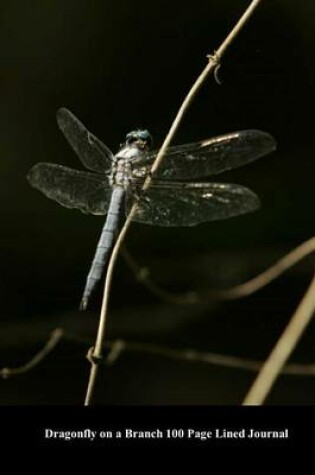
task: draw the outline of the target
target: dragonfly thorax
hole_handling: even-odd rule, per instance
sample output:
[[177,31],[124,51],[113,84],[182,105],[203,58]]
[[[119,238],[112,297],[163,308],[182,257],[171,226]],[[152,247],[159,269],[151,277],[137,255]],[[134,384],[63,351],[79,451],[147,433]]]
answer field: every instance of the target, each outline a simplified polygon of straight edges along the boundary
[[111,186],[116,185],[126,188],[128,187],[132,178],[132,167],[131,163],[135,160],[139,158],[144,154],[144,150],[139,149],[137,144],[132,144],[126,145],[122,148],[119,151],[115,156],[113,161],[112,170],[109,179]]
[[113,164],[111,173],[109,179],[111,186],[117,185],[126,188],[129,186],[131,178],[131,168],[130,159],[122,157],[116,156]]

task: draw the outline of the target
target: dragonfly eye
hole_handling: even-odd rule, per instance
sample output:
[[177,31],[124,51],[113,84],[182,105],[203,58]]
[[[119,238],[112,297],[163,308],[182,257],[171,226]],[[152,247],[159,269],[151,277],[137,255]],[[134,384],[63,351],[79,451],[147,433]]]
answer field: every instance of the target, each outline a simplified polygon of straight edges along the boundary
[[153,141],[152,138],[151,134],[146,130],[138,130],[130,132],[126,136],[126,142],[128,145],[134,143],[138,142],[142,147],[142,149],[145,145],[147,147],[151,147]]
[[127,144],[131,144],[137,140],[137,139],[136,135],[132,132],[131,132],[127,134],[126,138],[126,142]]

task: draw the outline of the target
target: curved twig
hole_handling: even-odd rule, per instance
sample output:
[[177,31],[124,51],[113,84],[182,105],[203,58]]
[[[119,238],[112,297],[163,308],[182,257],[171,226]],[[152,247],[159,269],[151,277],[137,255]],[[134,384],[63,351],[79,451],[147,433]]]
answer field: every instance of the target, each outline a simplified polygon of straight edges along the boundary
[[162,288],[150,277],[150,272],[148,268],[140,265],[129,252],[125,247],[122,247],[121,254],[139,282],[140,282],[155,295],[166,302],[180,305],[197,304],[208,301],[219,300],[232,300],[246,297],[261,289],[269,284],[298,263],[306,257],[315,252],[315,237],[304,242],[259,275],[243,283],[228,289],[216,289],[200,292],[198,290],[181,293],[174,293]]
[[[188,93],[179,109],[177,114],[151,168],[150,172],[144,182],[142,189],[143,194],[149,187],[153,177],[159,166],[164,156],[167,149],[175,135],[184,116],[197,93],[207,77],[217,67],[226,51],[262,0],[252,0],[245,12],[213,56],[209,59],[208,63],[197,79]],[[125,237],[137,210],[138,204],[136,201],[132,206],[124,224],[117,239],[110,258],[105,279],[104,291],[101,311],[98,330],[94,349],[94,353],[96,360],[102,357],[102,350],[105,333],[109,298],[114,268],[121,245]],[[98,363],[92,363],[91,368],[87,391],[84,404],[89,405],[91,404],[98,371]]]
[[296,346],[306,327],[310,322],[315,311],[315,274],[307,291],[287,326],[266,361],[244,400],[243,405],[258,405],[262,404],[269,393],[280,372]]
[[[212,365],[251,371],[256,372],[260,371],[264,363],[261,361],[210,352],[203,352],[193,349],[188,348],[184,349],[176,349],[158,345],[120,340],[105,342],[104,347],[111,350],[105,360],[106,364],[113,364],[124,351],[138,352],[167,358],[175,360],[208,364]],[[300,376],[315,376],[315,363],[305,364],[292,363],[284,366],[281,371],[281,374]],[[113,352],[116,354],[113,359]]]
[[36,353],[34,357],[26,363],[20,367],[12,368],[5,367],[0,370],[0,375],[3,379],[7,379],[12,376],[23,374],[31,370],[45,359],[48,355],[50,353],[54,350],[56,346],[64,335],[64,330],[61,328],[56,328],[51,334],[44,347],[37,353]]
[[[206,364],[256,372],[262,368],[264,362],[230,355],[224,355],[211,352],[204,352],[189,348],[172,348],[161,345],[117,339],[112,341],[106,341],[103,346],[110,351],[102,362],[108,365],[113,365],[124,352],[130,352],[141,353],[175,360]],[[63,336],[67,340],[85,344],[89,342],[84,338],[80,338],[69,333],[58,327],[52,332],[44,346],[32,359],[20,367],[14,368],[4,368],[0,369],[0,376],[5,379],[12,376],[17,376],[32,370],[43,361],[46,356],[55,349]],[[300,376],[315,376],[315,364],[311,363],[305,364],[291,363],[286,365],[281,369],[281,374]]]
[[163,288],[156,283],[150,276],[150,272],[149,267],[141,266],[130,253],[124,245],[122,244],[120,252],[126,263],[133,273],[136,280],[148,289],[152,294],[156,296],[164,302],[178,305],[195,304],[200,302],[198,292],[194,291],[182,293],[171,292]]

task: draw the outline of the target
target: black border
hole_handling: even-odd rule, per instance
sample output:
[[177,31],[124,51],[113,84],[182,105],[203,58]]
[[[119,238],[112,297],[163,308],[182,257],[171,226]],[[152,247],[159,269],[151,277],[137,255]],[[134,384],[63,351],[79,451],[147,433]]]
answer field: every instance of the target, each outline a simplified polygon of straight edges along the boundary
[[[148,407],[130,406],[80,407],[18,407],[0,407],[0,434],[2,447],[28,446],[33,447],[129,447],[162,447],[234,447],[238,448],[247,447],[283,447],[290,448],[299,446],[304,447],[314,444],[313,423],[315,411],[313,406],[265,406],[261,407],[203,406],[152,406]],[[80,431],[87,429],[99,432],[103,430],[123,433],[123,438],[111,438],[101,439],[97,437],[92,441],[87,438],[66,440],[58,438],[45,438],[45,432],[47,428],[57,431]],[[246,430],[251,428],[257,431],[280,431],[287,428],[290,436],[286,439],[262,438],[257,439],[241,438],[215,438],[214,429],[234,431]],[[158,429],[163,433],[163,438],[124,438],[125,429],[131,429],[135,431],[153,431]],[[208,431],[212,432],[212,437],[204,440],[187,436],[189,429]],[[166,429],[182,429],[184,437],[166,438]]]

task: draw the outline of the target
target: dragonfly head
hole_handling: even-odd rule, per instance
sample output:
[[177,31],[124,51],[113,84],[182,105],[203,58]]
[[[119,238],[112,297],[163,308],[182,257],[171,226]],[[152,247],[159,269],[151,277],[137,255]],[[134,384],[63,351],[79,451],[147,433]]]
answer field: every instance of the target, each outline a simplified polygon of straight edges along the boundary
[[129,132],[126,136],[126,144],[129,145],[133,144],[142,150],[146,150],[150,148],[152,145],[153,140],[151,135],[148,130],[147,130],[140,129]]

